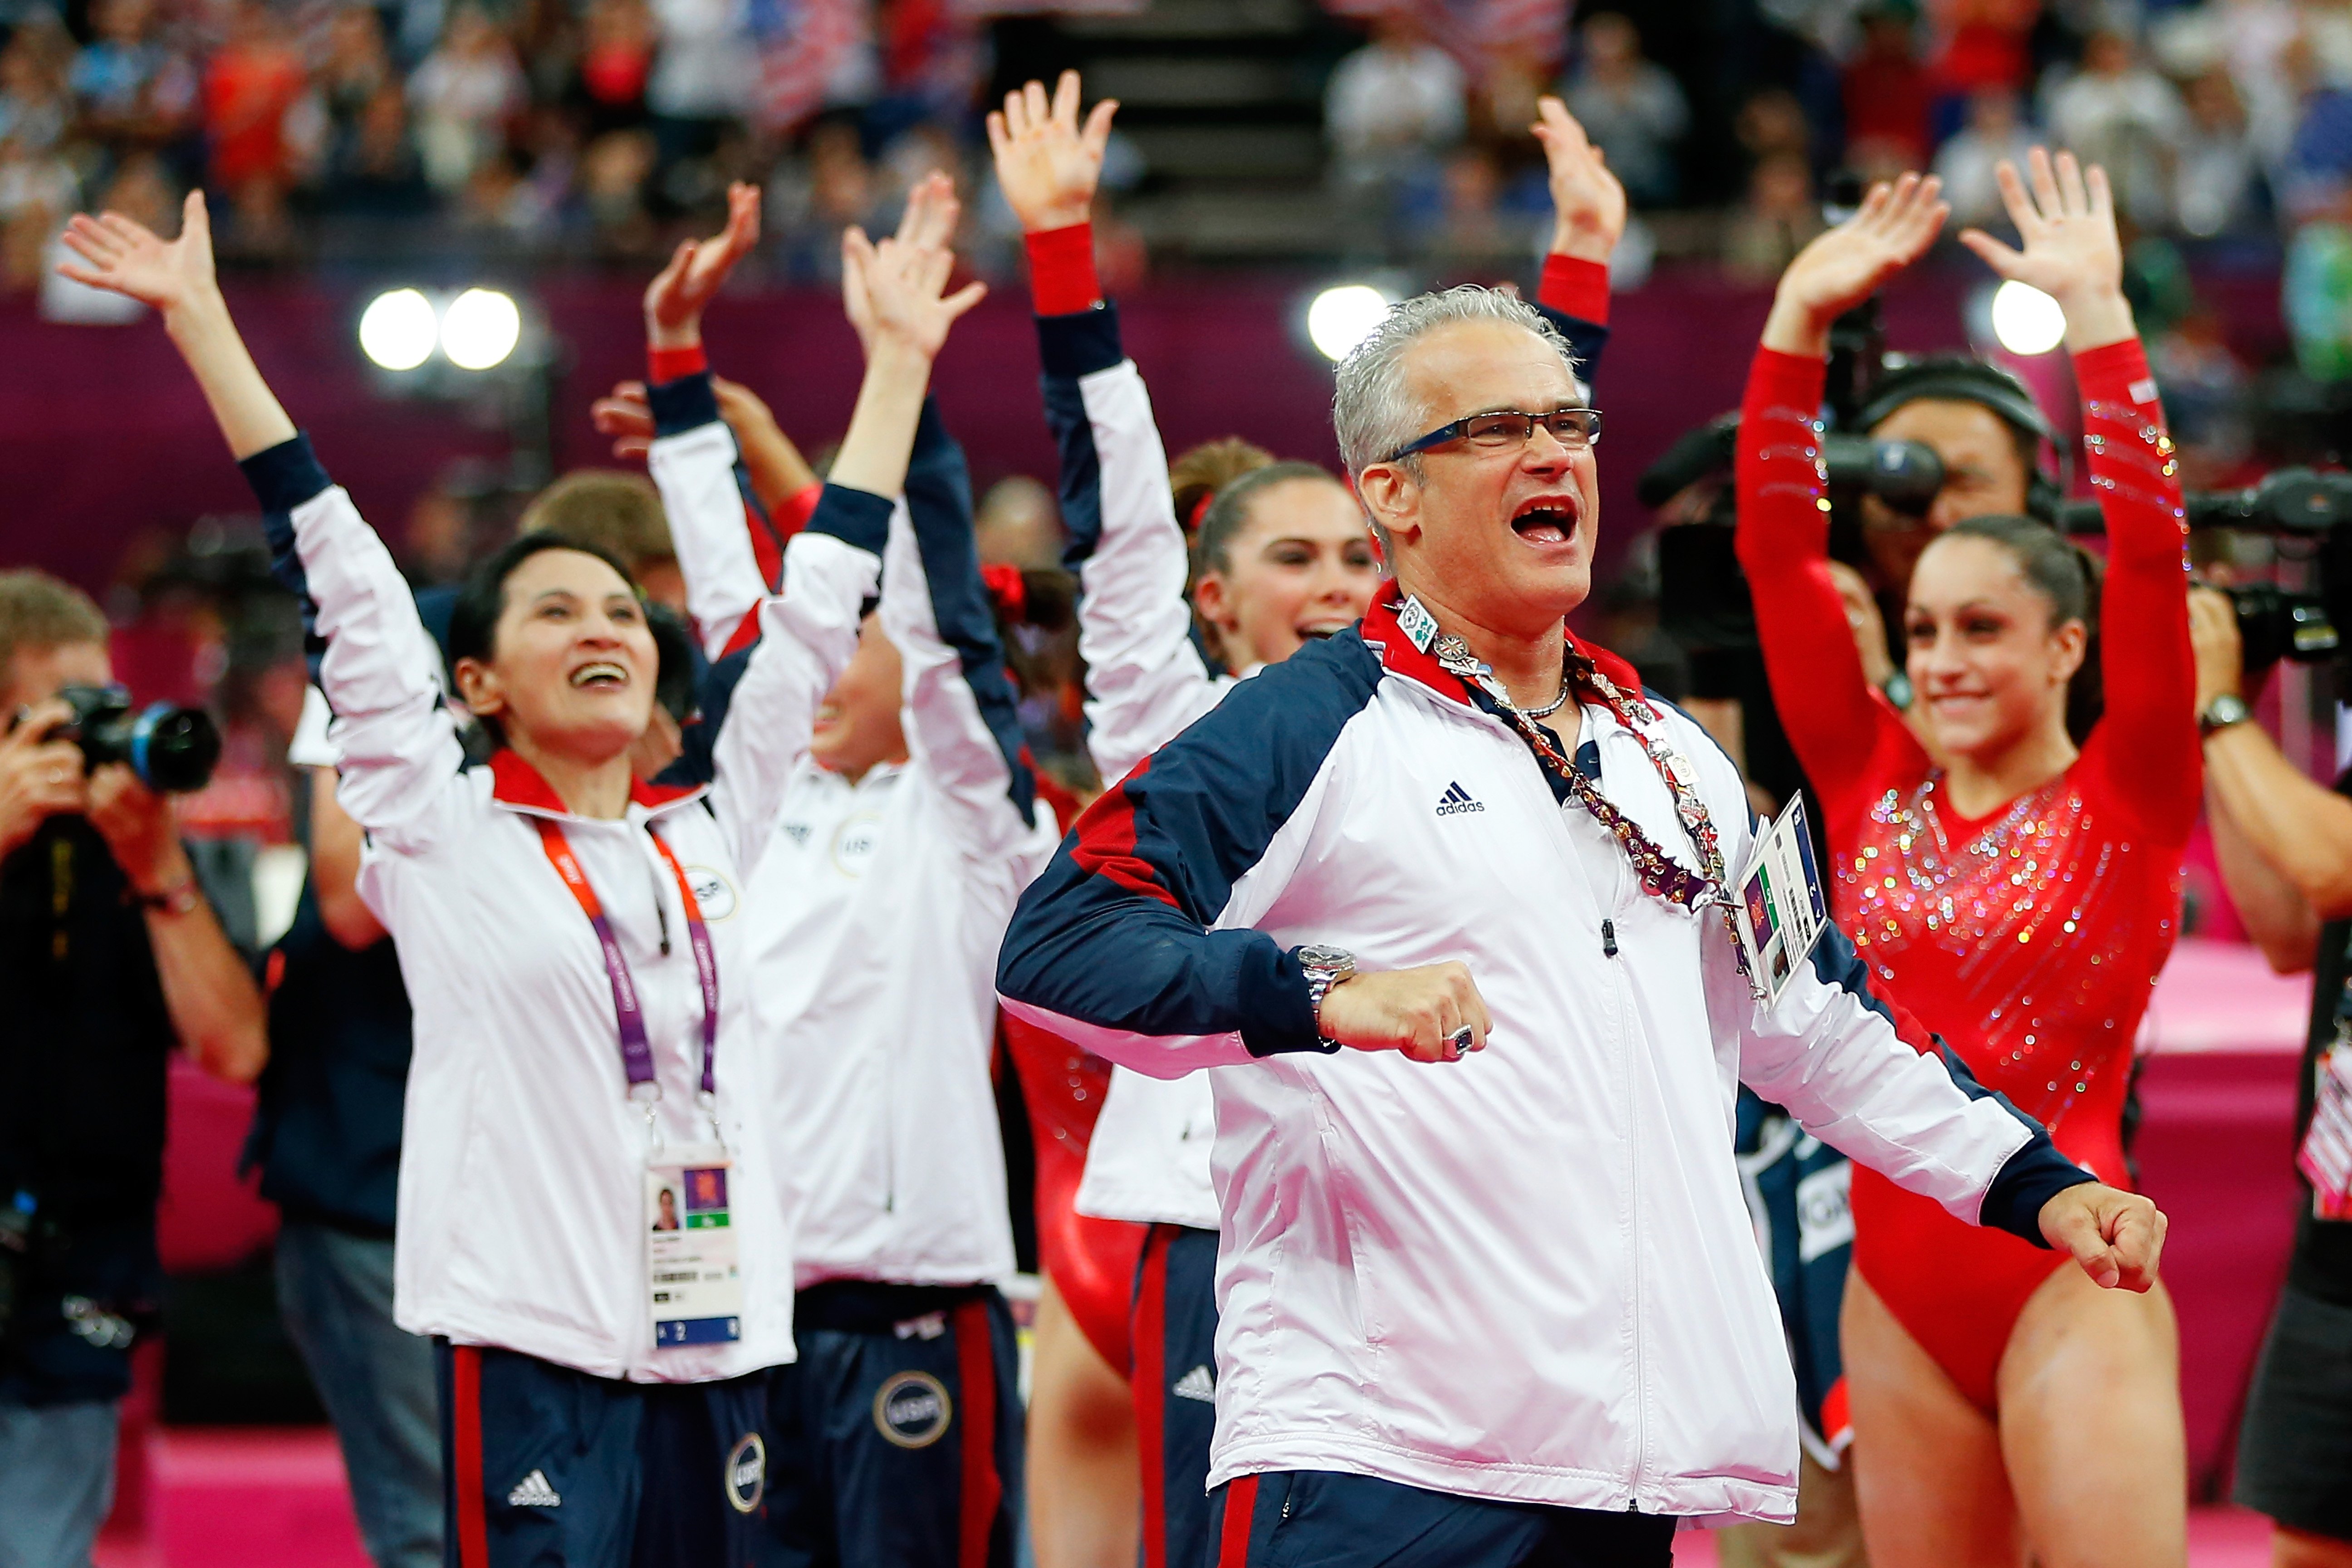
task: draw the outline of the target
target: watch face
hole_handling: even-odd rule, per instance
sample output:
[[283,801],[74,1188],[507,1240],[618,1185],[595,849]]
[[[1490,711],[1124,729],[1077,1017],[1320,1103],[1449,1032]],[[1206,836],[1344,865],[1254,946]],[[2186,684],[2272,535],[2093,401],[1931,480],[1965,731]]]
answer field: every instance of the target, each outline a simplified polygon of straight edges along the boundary
[[1303,966],[1329,970],[1352,969],[1354,962],[1352,954],[1344,950],[1316,944],[1303,944],[1296,950],[1296,954]]

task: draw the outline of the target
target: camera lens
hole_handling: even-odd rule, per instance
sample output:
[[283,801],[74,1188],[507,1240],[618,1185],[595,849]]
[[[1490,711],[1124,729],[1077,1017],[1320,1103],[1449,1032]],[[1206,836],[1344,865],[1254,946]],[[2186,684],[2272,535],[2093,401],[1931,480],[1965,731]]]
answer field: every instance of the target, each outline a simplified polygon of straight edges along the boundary
[[141,713],[133,723],[128,751],[132,770],[149,788],[164,793],[191,793],[202,789],[210,778],[221,753],[221,738],[209,715],[201,710],[157,703]]

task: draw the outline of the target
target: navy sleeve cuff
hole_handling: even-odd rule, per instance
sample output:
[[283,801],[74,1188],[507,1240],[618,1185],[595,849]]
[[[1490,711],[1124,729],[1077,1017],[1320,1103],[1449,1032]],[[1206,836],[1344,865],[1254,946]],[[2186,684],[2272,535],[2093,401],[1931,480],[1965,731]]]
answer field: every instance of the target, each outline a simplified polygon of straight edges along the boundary
[[2071,1187],[2094,1182],[2097,1179],[2065,1158],[2043,1133],[2039,1133],[2006,1162],[1986,1193],[1979,1213],[1979,1225],[2006,1231],[2041,1248],[2050,1247],[2039,1226],[2039,1213],[2051,1197]]
[[1576,374],[1590,388],[1612,331],[1608,326],[1573,316],[1539,302],[1535,302],[1535,307],[1566,339],[1576,360]]
[[1116,305],[1106,300],[1092,309],[1076,313],[1036,318],[1043,369],[1049,377],[1076,378],[1118,365],[1125,360]]
[[1339,1047],[1321,1038],[1305,972],[1293,953],[1279,947],[1272,938],[1260,935],[1243,954],[1237,980],[1244,1023],[1241,1033],[1244,1046],[1255,1058],[1298,1051],[1332,1054]]
[[886,548],[893,500],[868,492],[828,482],[803,531],[829,534],[879,557]]
[[704,371],[648,386],[648,400],[658,437],[675,436],[719,421],[720,416],[709,372]]
[[911,462],[919,463],[927,458],[934,458],[954,443],[939,410],[935,395],[927,395],[922,404],[912,449]]
[[333,483],[316,457],[307,433],[298,433],[295,437],[243,459],[239,465],[265,513],[286,513],[321,493]]

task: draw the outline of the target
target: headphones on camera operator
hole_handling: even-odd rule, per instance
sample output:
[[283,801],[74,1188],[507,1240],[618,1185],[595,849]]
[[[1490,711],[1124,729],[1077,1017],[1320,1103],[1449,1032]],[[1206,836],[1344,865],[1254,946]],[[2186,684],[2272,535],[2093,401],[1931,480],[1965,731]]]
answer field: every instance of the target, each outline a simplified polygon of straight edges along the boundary
[[1891,355],[1851,423],[1851,433],[1864,437],[1899,408],[1915,401],[1941,400],[1969,403],[1989,410],[2013,430],[2032,436],[2055,454],[2059,472],[2053,476],[2036,458],[2029,460],[2024,514],[2055,527],[2065,498],[2066,447],[2023,383],[2012,374],[1990,362],[1969,355],[1946,353],[1913,358]]

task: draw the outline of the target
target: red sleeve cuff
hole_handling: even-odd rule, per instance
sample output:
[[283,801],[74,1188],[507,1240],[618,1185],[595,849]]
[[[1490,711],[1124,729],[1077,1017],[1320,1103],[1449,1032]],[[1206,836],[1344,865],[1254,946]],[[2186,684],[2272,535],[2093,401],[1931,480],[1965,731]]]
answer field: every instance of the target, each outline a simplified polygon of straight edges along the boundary
[[2128,401],[2151,417],[2160,417],[2160,405],[2157,385],[2150,371],[2141,341],[2135,337],[2074,353],[2073,362],[2080,391],[2086,399]]
[[1538,302],[1561,313],[1599,325],[1608,324],[1610,302],[1609,272],[1606,264],[1557,253],[1547,254],[1538,292]]
[[824,487],[821,480],[808,485],[786,499],[776,507],[770,520],[779,536],[789,540],[804,528],[823,496]]
[[1089,310],[1103,300],[1095,267],[1091,223],[1081,223],[1055,229],[1028,233],[1024,237],[1034,310],[1040,316],[1069,315]]
[[709,367],[705,348],[698,344],[687,348],[648,348],[648,374],[651,384],[658,385],[707,371]]

